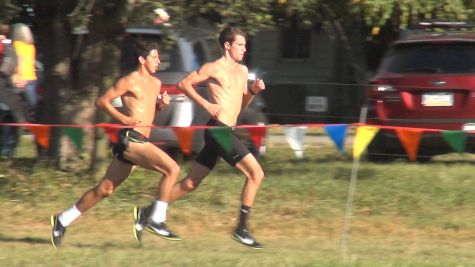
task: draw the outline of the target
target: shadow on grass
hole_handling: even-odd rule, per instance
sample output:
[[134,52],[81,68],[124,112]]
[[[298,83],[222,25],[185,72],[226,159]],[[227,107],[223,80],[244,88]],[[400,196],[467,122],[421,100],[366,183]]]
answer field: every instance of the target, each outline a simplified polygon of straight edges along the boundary
[[[131,245],[132,246],[127,245],[110,242],[106,242],[104,243],[76,243],[68,244],[68,246],[72,246],[78,248],[84,248],[107,249],[122,249],[125,247],[141,249],[141,244]],[[51,241],[50,239],[31,237],[25,237],[19,238],[0,235],[0,243],[21,243],[33,245],[34,244],[44,244],[52,247]]]
[[11,243],[18,243],[37,244],[51,244],[51,241],[48,239],[41,238],[27,237],[20,238],[12,237],[0,236],[0,242]]
[[8,160],[9,162],[10,167],[21,169],[29,169],[35,165],[38,161],[38,159],[34,158],[13,158]]

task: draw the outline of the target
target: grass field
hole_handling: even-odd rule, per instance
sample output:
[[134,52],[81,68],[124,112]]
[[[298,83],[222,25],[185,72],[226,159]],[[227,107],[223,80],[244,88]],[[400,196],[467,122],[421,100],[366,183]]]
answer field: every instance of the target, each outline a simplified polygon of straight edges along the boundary
[[[475,266],[475,181],[472,161],[451,156],[440,158],[428,164],[418,164],[399,161],[389,164],[372,164],[363,161],[360,165],[351,221],[347,255],[342,255],[341,245],[345,207],[352,163],[350,155],[339,155],[333,144],[306,145],[305,160],[295,160],[289,147],[281,146],[270,146],[265,157],[260,158],[266,177],[251,213],[250,225],[256,238],[267,247],[263,250],[257,251],[246,248],[232,240],[230,234],[236,222],[243,177],[222,162],[196,192],[172,204],[169,209],[169,224],[184,240],[177,242],[166,241],[145,232],[142,246],[137,245],[132,234],[132,210],[134,205],[147,203],[151,200],[158,178],[148,171],[137,170],[115,193],[82,216],[69,227],[62,247],[56,251],[50,243],[49,216],[71,205],[85,190],[94,185],[97,179],[78,174],[53,171],[41,163],[34,164],[27,150],[20,150],[17,161],[0,161],[0,266],[282,266],[407,266],[422,267],[426,266],[455,267]],[[182,165],[183,175],[189,168],[189,163]]]

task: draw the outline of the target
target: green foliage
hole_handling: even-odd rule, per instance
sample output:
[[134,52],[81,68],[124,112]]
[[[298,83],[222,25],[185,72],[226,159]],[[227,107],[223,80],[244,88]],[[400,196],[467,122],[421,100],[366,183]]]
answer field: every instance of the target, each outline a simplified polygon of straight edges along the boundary
[[11,0],[0,0],[0,23],[9,23],[11,19],[15,17],[20,12],[20,8],[14,3],[13,4]]
[[[475,0],[469,0],[331,0],[270,0],[248,1],[244,0],[228,1],[215,0],[211,1],[184,1],[151,1],[143,0],[134,2],[129,20],[135,22],[141,18],[141,22],[150,21],[153,8],[159,7],[167,9],[171,13],[173,24],[178,28],[183,26],[186,21],[200,16],[210,19],[216,26],[220,27],[226,24],[233,23],[240,25],[251,34],[262,28],[273,26],[276,22],[283,23],[290,22],[289,18],[293,18],[303,26],[311,27],[317,22],[334,19],[343,20],[353,20],[361,16],[369,26],[382,26],[389,22],[397,27],[404,28],[414,21],[431,18],[468,21],[473,22],[475,18]],[[335,19],[328,13],[329,9],[336,14]],[[136,14],[143,14],[143,16],[136,16]]]
[[363,13],[366,23],[371,26],[382,26],[391,20],[393,25],[403,28],[420,19],[442,19],[468,21],[473,22],[474,18],[474,5],[473,1],[453,0],[353,0],[357,12]]
[[[150,24],[153,17],[153,9],[158,8],[165,8],[171,17],[171,23],[174,28],[180,28],[185,26],[187,22],[198,17],[203,17],[207,18],[219,27],[231,23],[239,25],[249,32],[250,34],[254,33],[259,29],[273,24],[272,7],[273,0],[263,0],[255,1],[237,0],[232,2],[215,0],[213,1],[184,1],[169,1],[136,1],[129,5],[129,16],[128,20],[129,24]],[[143,14],[138,17],[137,14]]]

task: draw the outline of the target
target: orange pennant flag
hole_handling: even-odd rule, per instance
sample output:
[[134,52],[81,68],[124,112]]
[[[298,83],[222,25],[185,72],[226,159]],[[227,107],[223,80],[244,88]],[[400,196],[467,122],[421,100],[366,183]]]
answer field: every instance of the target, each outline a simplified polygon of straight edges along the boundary
[[403,146],[410,160],[414,161],[416,160],[422,132],[418,129],[402,128],[398,128],[394,131],[396,131],[397,135]]
[[194,128],[190,127],[173,127],[173,129],[177,138],[178,143],[182,151],[186,156],[190,156],[192,152],[192,146],[193,140]]
[[256,147],[257,148],[261,147],[263,138],[265,136],[266,132],[266,127],[249,127],[247,129],[250,135],[250,137]]
[[30,132],[34,134],[36,141],[42,148],[47,149],[48,149],[49,145],[50,130],[50,126],[40,125],[36,125],[34,126],[26,126],[26,127]]
[[118,133],[121,129],[122,128],[108,127],[104,126],[100,126],[107,134],[111,143],[115,143],[114,144],[119,142]]

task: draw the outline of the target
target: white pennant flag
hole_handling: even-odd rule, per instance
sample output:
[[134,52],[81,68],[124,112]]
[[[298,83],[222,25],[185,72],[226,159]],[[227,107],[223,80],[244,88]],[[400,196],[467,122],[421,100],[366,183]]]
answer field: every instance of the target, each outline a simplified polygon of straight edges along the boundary
[[303,143],[307,127],[305,126],[299,126],[295,127],[286,127],[284,130],[284,134],[285,132],[286,139],[290,146],[294,151],[295,154],[298,159],[302,159],[304,151],[303,150]]

